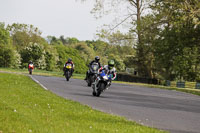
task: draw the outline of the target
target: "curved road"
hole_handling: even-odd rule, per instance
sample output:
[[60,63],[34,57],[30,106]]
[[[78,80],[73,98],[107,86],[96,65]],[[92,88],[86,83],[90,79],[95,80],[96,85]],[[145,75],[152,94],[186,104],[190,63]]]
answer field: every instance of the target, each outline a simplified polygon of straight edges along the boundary
[[53,77],[39,76],[33,75],[32,77],[41,83],[45,87],[49,90],[58,95],[67,99],[70,99],[92,107],[93,108],[105,112],[126,117],[128,119],[147,126],[154,127],[159,129],[166,130],[172,133],[200,133],[200,97],[194,95],[181,92],[151,88],[130,85],[118,84],[113,83],[110,88],[99,97],[92,97],[92,88],[87,86],[86,82],[84,80],[72,79],[68,82],[63,78]]

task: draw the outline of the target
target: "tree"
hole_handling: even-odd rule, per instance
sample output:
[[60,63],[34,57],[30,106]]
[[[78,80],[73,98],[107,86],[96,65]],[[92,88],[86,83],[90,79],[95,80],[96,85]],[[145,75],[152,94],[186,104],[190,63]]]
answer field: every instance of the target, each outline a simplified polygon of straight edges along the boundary
[[23,24],[13,23],[12,25],[8,25],[7,28],[7,29],[10,33],[11,37],[12,37],[13,45],[16,46],[17,50],[19,50],[23,49],[23,47],[27,46],[30,42],[35,43],[43,44],[46,43],[45,39],[41,37],[41,33],[39,29],[36,27],[35,27],[32,25]]
[[57,63],[58,66],[61,71],[63,68],[63,66],[68,59],[68,58],[72,58],[73,61],[75,65],[75,72],[78,73],[85,73],[87,71],[87,67],[85,62],[81,55],[80,55],[79,51],[73,48],[68,47],[64,45],[55,45],[55,47],[57,51],[59,59]]
[[0,44],[10,44],[11,42],[11,41],[8,30],[5,29],[5,24],[0,22]]
[[170,80],[178,79],[182,79],[192,81],[196,81],[199,77],[199,71],[198,73],[199,67],[199,52],[200,46],[199,48],[200,41],[199,37],[200,31],[200,26],[194,19],[199,17],[193,15],[193,12],[187,11],[188,7],[191,7],[195,9],[199,9],[199,5],[196,0],[194,1],[182,1],[174,0],[176,1],[168,0],[164,1],[156,0],[152,7],[154,14],[156,18],[157,28],[159,28],[159,32],[157,38],[155,39],[153,47],[155,56],[155,62],[157,67],[157,71],[160,71],[165,79],[172,79]]
[[11,46],[12,45],[8,45],[0,44],[0,67],[11,67],[12,63],[14,60],[14,51]]
[[[96,0],[94,7],[92,11],[93,13],[98,14],[101,18],[102,14],[106,14],[114,9],[114,11],[118,11],[117,10],[121,11],[120,8],[125,9],[121,6],[126,6],[128,10],[127,10],[126,14],[122,14],[125,16],[121,17],[121,21],[111,28],[110,27],[110,32],[111,32],[117,27],[126,21],[129,20],[130,23],[132,28],[130,28],[130,32],[135,35],[132,36],[132,39],[136,39],[136,43],[132,42],[135,44],[136,54],[137,62],[135,62],[140,76],[144,76],[151,77],[146,71],[147,68],[145,54],[146,53],[144,50],[145,45],[143,41],[142,34],[141,20],[142,16],[145,16],[144,10],[148,10],[150,1],[152,0],[110,0],[106,1],[102,0]],[[108,9],[106,9],[106,7],[111,7]],[[140,67],[143,66],[145,67]]]
[[80,42],[77,38],[73,37],[72,38],[68,37],[66,39],[66,44],[75,44]]
[[89,64],[90,61],[93,60],[94,56],[95,58],[95,53],[93,49],[89,47],[88,46],[86,43],[82,42],[80,43],[74,44],[70,47],[74,48],[79,51],[79,53],[83,56],[81,57],[85,60],[86,64]]
[[43,46],[40,45],[36,43],[29,43],[28,46],[24,47],[20,52],[22,59],[22,67],[27,67],[27,63],[31,60],[34,62],[35,66],[40,68],[40,67],[44,68],[42,64],[45,64],[45,60],[44,59],[42,60],[44,54],[44,50]]

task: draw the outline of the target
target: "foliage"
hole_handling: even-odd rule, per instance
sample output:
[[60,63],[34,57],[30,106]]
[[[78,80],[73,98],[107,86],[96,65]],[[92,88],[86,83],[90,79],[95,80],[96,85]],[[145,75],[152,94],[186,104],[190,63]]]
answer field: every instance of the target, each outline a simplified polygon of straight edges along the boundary
[[12,45],[8,45],[0,44],[0,67],[11,67],[12,62],[13,64],[14,58],[14,49],[10,46]]
[[12,51],[15,53],[13,53],[14,55],[13,60],[11,64],[11,67],[14,68],[20,68],[21,66],[21,56],[16,50]]
[[22,59],[22,65],[23,67],[27,67],[27,64],[30,60],[33,61],[36,67],[43,68],[44,64],[45,66],[45,61],[43,55],[44,57],[44,51],[43,46],[40,45],[36,43],[29,43],[29,45],[23,48],[20,52]]
[[59,60],[57,64],[60,69],[61,70],[62,70],[65,63],[68,59],[68,58],[72,58],[73,63],[74,61],[75,67],[75,72],[78,73],[85,73],[87,70],[87,68],[84,60],[80,54],[76,49],[64,46],[65,45],[55,45],[55,47],[59,56]]
[[41,36],[40,37],[41,33],[37,27],[35,27],[32,25],[23,24],[13,23],[12,25],[8,25],[7,28],[7,29],[10,33],[11,37],[12,37],[13,45],[16,46],[17,50],[22,50],[20,49],[26,46],[29,45],[30,42],[44,44],[42,43],[46,43],[46,42]]
[[10,38],[8,30],[5,29],[5,24],[0,22],[0,44],[10,44],[11,39]]
[[155,39],[153,49],[154,47],[155,63],[159,66],[155,69],[164,74],[163,77],[166,79],[175,80],[173,79],[182,80],[196,81],[199,77],[199,57],[200,51],[199,53],[200,46],[199,48],[200,40],[199,41],[200,26],[194,20],[195,17],[192,12],[186,12],[186,9],[192,5],[195,9],[200,5],[194,3],[197,1],[190,2],[192,1],[170,1],[172,0],[165,1],[161,1],[157,0],[153,6],[157,20],[153,21],[160,24],[155,28],[161,27],[157,38]]
[[74,48],[79,51],[80,54],[85,61],[87,65],[88,64],[89,64],[90,61],[94,59],[95,55],[95,52],[92,48],[88,47],[88,45],[86,43],[82,42],[78,43],[77,43],[71,46],[73,48]]
[[45,56],[46,70],[51,71],[55,70],[56,68],[57,70],[57,62],[59,61],[58,54],[55,48],[50,46],[47,46],[47,48],[45,48]]

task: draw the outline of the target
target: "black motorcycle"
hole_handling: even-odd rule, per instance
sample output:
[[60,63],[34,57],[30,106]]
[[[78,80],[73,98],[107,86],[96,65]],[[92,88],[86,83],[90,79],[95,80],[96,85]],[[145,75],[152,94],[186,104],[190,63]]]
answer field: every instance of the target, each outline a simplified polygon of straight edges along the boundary
[[102,71],[96,79],[92,86],[93,90],[93,96],[95,96],[99,97],[104,90],[106,90],[106,88],[108,88],[111,82],[112,76],[111,74],[108,74],[108,72],[104,70],[102,70]]
[[97,75],[99,71],[98,72],[99,68],[99,64],[98,63],[94,63],[90,66],[89,71],[89,73],[86,81],[88,84],[88,86],[91,86],[94,81],[97,77]]
[[72,64],[66,64],[65,69],[65,74],[64,74],[66,78],[66,79],[68,82],[72,74]]

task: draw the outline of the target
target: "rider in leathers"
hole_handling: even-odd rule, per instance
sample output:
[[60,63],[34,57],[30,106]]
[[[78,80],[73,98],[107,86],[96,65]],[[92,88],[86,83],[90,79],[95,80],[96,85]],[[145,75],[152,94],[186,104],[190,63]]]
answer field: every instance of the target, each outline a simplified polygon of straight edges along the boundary
[[[100,57],[98,56],[96,56],[94,60],[90,62],[91,63],[87,66],[90,68],[91,67],[93,63],[98,63],[100,69],[101,67],[101,65],[99,61],[100,61]],[[86,77],[85,79],[86,81],[90,73],[89,69],[86,73]]]
[[108,63],[108,65],[105,65],[100,71],[101,73],[102,70],[106,70],[108,73],[112,75],[112,79],[108,82],[108,88],[111,84],[111,81],[114,80],[115,80],[117,74],[116,69],[114,66],[115,64],[114,60],[109,60]]
[[63,71],[64,72],[63,77],[65,75],[65,71],[66,67],[67,64],[71,64],[72,65],[71,74],[72,76],[73,74],[75,65],[73,64],[75,63],[73,63],[71,58],[69,58],[67,62],[64,64]]

